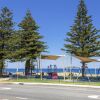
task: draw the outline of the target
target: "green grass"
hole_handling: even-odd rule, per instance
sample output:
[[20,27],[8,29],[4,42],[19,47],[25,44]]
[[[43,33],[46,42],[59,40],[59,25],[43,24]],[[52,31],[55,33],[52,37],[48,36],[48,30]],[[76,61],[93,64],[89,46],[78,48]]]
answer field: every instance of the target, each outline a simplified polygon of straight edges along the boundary
[[[48,80],[42,79],[44,80],[32,78],[27,78],[29,79],[17,79],[9,80],[9,82],[26,82],[39,83],[60,83],[64,81],[59,80]],[[65,83],[66,82],[64,82],[64,83]]]
[[42,79],[44,80],[32,78],[27,78],[29,79],[16,79],[5,81],[8,82],[25,82],[38,83],[47,83],[60,84],[69,84],[82,85],[87,85],[100,86],[100,82],[69,82],[61,80],[54,80]]

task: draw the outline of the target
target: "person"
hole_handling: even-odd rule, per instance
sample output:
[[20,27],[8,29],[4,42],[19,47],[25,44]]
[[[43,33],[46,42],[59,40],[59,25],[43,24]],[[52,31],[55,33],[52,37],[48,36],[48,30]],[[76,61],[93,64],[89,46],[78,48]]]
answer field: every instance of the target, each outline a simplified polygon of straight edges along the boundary
[[50,73],[52,73],[52,65],[50,65]]
[[12,73],[10,71],[9,74],[8,74],[11,79],[12,77]]
[[82,69],[84,72],[85,77],[87,73],[87,72],[86,68],[87,70],[88,67],[86,63],[83,67],[82,65]]
[[57,72],[57,67],[58,66],[54,65],[54,72]]
[[88,68],[87,64],[85,64],[85,68]]

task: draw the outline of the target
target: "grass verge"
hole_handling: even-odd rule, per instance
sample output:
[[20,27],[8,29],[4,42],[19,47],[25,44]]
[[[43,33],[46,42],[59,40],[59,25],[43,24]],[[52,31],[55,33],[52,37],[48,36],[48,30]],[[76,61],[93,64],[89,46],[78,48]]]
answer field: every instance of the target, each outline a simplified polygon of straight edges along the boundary
[[100,86],[100,82],[89,82],[87,81],[88,82],[80,81],[82,82],[77,82],[71,81],[73,82],[61,80],[57,80],[43,79],[44,80],[32,78],[24,79],[18,78],[20,79],[15,79],[4,81],[2,82],[25,82],[38,83],[47,83],[60,84],[67,84],[80,85],[87,85],[96,86]]

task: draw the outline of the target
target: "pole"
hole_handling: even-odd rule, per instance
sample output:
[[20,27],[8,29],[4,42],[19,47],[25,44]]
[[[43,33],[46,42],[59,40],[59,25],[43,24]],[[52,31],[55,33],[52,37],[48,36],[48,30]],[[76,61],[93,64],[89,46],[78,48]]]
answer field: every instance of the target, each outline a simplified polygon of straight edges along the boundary
[[95,76],[97,76],[96,71],[96,67],[94,63],[95,71]]
[[40,56],[40,61],[39,59],[40,63],[40,67],[41,71],[40,73],[41,81],[42,79],[42,62],[41,53]]
[[71,73],[72,63],[72,54],[71,52],[70,59],[70,81],[72,78],[71,74],[72,72]]
[[66,56],[63,56],[63,62],[62,66],[63,64],[63,68],[64,80],[65,82],[65,70],[64,61],[64,57]]
[[8,62],[7,60],[6,69],[6,74],[7,74]]
[[36,75],[38,75],[39,63],[39,58],[37,58],[37,68]]
[[17,79],[18,81],[18,62],[17,64],[17,70],[16,68]]

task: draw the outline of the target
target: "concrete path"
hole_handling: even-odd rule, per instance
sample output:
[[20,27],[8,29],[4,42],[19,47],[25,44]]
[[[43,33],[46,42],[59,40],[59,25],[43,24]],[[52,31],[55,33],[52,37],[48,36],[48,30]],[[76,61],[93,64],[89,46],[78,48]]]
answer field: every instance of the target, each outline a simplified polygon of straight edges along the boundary
[[100,86],[96,86],[88,85],[80,85],[76,84],[78,85],[74,84],[61,84],[47,83],[34,83],[30,82],[32,83],[26,82],[1,82],[1,84],[15,84],[19,85],[17,84],[22,85],[45,85],[56,86],[60,86],[73,87],[81,87],[85,88],[83,87],[88,88],[95,88],[96,90],[96,88],[100,89]]

